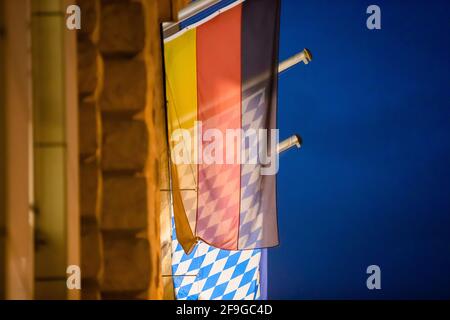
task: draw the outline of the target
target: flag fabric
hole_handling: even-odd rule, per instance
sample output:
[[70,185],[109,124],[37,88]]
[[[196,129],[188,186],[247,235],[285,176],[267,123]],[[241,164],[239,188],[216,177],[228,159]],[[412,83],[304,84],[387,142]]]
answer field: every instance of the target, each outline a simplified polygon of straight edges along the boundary
[[182,300],[259,300],[261,297],[261,258],[263,249],[245,250],[235,251],[218,249],[200,241],[190,254],[186,254],[178,241],[176,237],[176,232],[173,232],[172,245],[172,273],[175,295],[177,299]]
[[[182,163],[173,161],[171,168],[174,217],[176,228],[176,240],[187,254],[199,254],[210,249],[213,255],[216,250],[206,245],[228,250],[255,249],[276,246],[278,242],[276,203],[276,175],[262,175],[264,164],[257,162],[239,163],[240,154],[248,155],[258,141],[245,139],[245,131],[276,128],[278,45],[280,0],[248,0],[236,1],[171,35],[164,40],[164,48],[169,137],[172,156],[181,153],[189,159]],[[222,152],[223,162],[206,163],[203,158],[216,136],[206,139],[205,131],[226,136],[229,130],[239,132],[232,144],[236,157],[228,160],[231,145],[225,143],[213,152],[214,156]],[[191,139],[181,136],[176,139],[171,136],[178,128],[188,132]],[[269,143],[268,153],[274,152],[274,145]],[[248,254],[258,256],[261,252],[250,250]],[[202,243],[196,251],[191,252],[198,241]]]
[[[171,283],[166,282],[173,290],[165,287],[166,299],[171,292],[174,298],[181,300],[205,300],[216,299],[251,300],[267,300],[266,257],[267,249],[260,249],[233,251],[218,249],[201,242],[194,248],[190,254],[186,254],[177,240],[173,218],[173,212],[170,202],[170,194],[165,193],[160,207],[164,215],[169,218],[167,222],[171,230],[170,234],[165,232],[161,234],[163,243],[162,252],[162,270],[166,280],[170,279]],[[165,224],[167,219],[162,219],[161,223]]]

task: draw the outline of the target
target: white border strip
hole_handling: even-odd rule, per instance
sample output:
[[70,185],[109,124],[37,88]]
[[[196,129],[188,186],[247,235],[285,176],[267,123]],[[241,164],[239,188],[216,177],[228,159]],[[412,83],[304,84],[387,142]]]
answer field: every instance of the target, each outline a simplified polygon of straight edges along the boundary
[[237,0],[237,1],[230,4],[214,12],[208,16],[199,21],[184,28],[170,36],[164,39],[164,43],[166,43],[182,35],[186,32],[199,26],[200,25],[205,23],[217,16],[229,10],[245,1],[246,0]]

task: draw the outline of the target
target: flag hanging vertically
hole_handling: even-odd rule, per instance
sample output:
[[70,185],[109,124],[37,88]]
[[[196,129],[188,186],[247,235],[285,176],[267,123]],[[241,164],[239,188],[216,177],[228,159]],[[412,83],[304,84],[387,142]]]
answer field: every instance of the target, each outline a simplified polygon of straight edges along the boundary
[[218,249],[200,241],[190,254],[186,254],[177,240],[175,232],[174,231],[172,241],[172,274],[175,296],[177,300],[258,300],[262,297],[261,292],[261,260],[262,252],[266,249],[259,249],[235,251]]
[[[248,138],[248,133],[263,129],[268,130],[276,128],[278,44],[280,0],[248,0],[236,1],[199,21],[184,28],[164,40],[164,47],[169,136],[172,159],[171,169],[174,218],[178,241],[186,253],[190,253],[198,239],[217,248],[235,250],[270,247],[278,244],[276,208],[275,174],[262,175],[264,168],[269,164],[258,161],[241,161],[243,157],[253,158],[253,150],[261,151],[260,140]],[[266,131],[267,150],[262,150],[269,154],[276,154],[276,145]],[[174,161],[174,155],[182,156],[183,161]],[[225,137],[219,147],[216,141],[221,137]],[[228,139],[230,131],[235,133],[234,139]],[[210,148],[214,141],[215,148]]]

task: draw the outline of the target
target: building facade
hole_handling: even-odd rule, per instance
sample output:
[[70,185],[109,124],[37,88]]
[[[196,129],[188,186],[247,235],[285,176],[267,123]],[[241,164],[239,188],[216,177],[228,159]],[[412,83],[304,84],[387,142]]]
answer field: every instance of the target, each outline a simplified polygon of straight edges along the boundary
[[[185,0],[32,0],[0,0],[0,7],[0,239],[0,298],[7,299],[157,299],[173,297],[170,273],[170,215],[168,211],[168,191],[163,73],[160,30],[160,22],[176,20],[177,12],[189,2]],[[67,266],[79,266],[81,271],[81,290],[67,288]],[[69,7],[75,4],[81,9],[81,30],[70,30],[65,23],[72,12]]]

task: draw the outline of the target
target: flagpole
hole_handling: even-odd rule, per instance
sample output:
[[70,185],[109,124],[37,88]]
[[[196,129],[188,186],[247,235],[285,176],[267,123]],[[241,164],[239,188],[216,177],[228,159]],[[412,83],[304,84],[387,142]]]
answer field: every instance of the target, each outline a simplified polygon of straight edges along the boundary
[[277,147],[277,151],[279,154],[290,149],[294,147],[301,148],[302,144],[302,138],[297,134],[295,134],[279,143]]
[[[278,74],[279,74],[291,68],[302,61],[306,66],[312,59],[312,55],[309,49],[305,48],[300,52],[281,62],[278,66]],[[277,145],[277,151],[279,154],[290,149],[294,147],[301,148],[302,144],[302,138],[297,134],[295,134],[284,140]]]
[[163,35],[163,39],[179,31],[180,29],[180,22],[190,18],[203,11],[219,3],[222,0],[199,0],[190,3],[189,5],[182,9],[178,12],[177,21],[175,22],[162,22]]
[[279,74],[289,69],[295,65],[301,62],[303,62],[305,65],[312,61],[312,55],[309,49],[305,48],[300,52],[281,62],[278,67],[278,74]]
[[178,20],[183,20],[187,19],[216,4],[220,2],[222,0],[199,0],[192,2],[187,6],[181,9],[178,13]]

